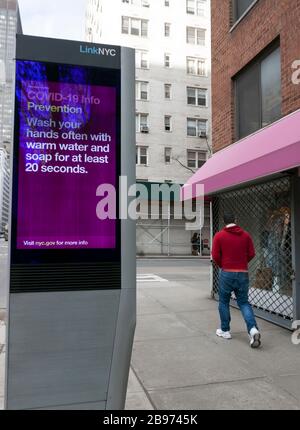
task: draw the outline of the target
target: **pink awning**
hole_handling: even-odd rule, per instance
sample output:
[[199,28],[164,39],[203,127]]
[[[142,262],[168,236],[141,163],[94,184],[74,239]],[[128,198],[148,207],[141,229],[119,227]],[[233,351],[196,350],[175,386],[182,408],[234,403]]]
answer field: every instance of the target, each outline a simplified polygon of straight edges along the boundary
[[214,154],[187,182],[182,188],[182,199],[185,200],[199,196],[201,189],[196,191],[196,185],[201,183],[204,187],[204,191],[205,195],[210,195],[235,186],[262,178],[287,170],[300,166],[300,110],[292,114],[238,142]]

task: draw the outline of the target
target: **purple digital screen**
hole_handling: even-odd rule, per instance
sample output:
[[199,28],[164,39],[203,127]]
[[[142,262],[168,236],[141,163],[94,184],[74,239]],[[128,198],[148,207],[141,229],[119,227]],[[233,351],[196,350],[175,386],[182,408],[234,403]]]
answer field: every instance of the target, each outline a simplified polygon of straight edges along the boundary
[[94,84],[86,81],[84,69],[74,66],[57,66],[49,71],[49,66],[43,63],[17,61],[17,114],[19,118],[18,169],[17,248],[21,250],[28,249],[114,249],[116,245],[116,220],[112,219],[101,220],[97,216],[96,208],[99,201],[96,192],[98,187],[103,184],[117,185],[117,89],[111,86]]

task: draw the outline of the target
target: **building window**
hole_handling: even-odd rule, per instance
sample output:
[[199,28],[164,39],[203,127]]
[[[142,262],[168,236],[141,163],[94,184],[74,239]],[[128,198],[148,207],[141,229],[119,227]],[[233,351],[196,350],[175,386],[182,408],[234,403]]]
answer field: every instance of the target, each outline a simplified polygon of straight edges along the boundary
[[188,167],[193,168],[199,168],[203,166],[206,163],[207,159],[207,153],[204,151],[187,150],[187,163]]
[[164,1],[165,7],[169,7],[170,5],[170,1],[168,0],[166,0]]
[[147,133],[149,133],[149,124],[148,119],[149,115],[144,113],[139,113],[137,114],[136,115],[136,132]]
[[233,16],[233,18],[234,22],[238,21],[245,13],[250,7],[252,4],[256,3],[257,0],[232,0]]
[[136,66],[137,68],[148,69],[149,67],[149,55],[148,51],[136,50]]
[[122,33],[125,34],[129,34],[129,18],[127,17],[122,17]]
[[205,46],[206,29],[203,29],[195,27],[187,27],[186,31],[187,41],[188,44],[198,45]]
[[149,7],[150,5],[149,0],[122,0],[122,3],[125,3],[130,4],[136,6],[145,7]]
[[206,60],[204,59],[189,57],[187,57],[187,73],[191,75],[202,76],[206,76]]
[[207,107],[207,90],[205,89],[196,88],[192,87],[187,87],[187,104],[190,105],[196,106]]
[[191,137],[205,137],[207,134],[207,120],[202,119],[188,118],[187,121],[187,135]]
[[164,26],[164,33],[165,37],[170,37],[170,33],[171,25],[170,23],[165,23]]
[[244,69],[235,79],[236,101],[236,120],[237,140],[245,137],[277,120],[281,117],[281,105],[282,101],[281,90],[281,61],[280,48],[278,47],[270,53],[270,51],[257,59],[254,63]]
[[186,10],[188,14],[190,14],[204,17],[205,15],[205,10],[207,2],[207,0],[186,0]]
[[165,54],[164,57],[164,65],[166,68],[170,68],[171,66],[171,61],[170,54]]
[[164,127],[165,131],[169,132],[172,131],[172,117],[170,115],[166,115],[165,117],[164,115]]
[[141,20],[132,18],[131,17],[130,22],[131,26],[130,24],[131,32],[130,30],[131,35],[140,36],[141,32]]
[[171,93],[172,85],[170,84],[166,84],[165,83],[164,88],[165,99],[170,100],[171,98]]
[[144,37],[148,37],[148,21],[146,20],[141,20],[141,36]]
[[137,36],[146,37],[148,36],[148,21],[146,20],[139,19],[128,17],[124,17],[123,15],[122,20],[122,33],[125,34],[129,34]]
[[136,148],[136,164],[142,166],[147,166],[148,164],[148,147],[138,146]]
[[149,83],[147,82],[141,81],[137,81],[136,84],[136,96],[137,100],[140,100],[147,101],[149,96]]
[[171,164],[172,150],[172,148],[165,148],[164,154],[165,164]]

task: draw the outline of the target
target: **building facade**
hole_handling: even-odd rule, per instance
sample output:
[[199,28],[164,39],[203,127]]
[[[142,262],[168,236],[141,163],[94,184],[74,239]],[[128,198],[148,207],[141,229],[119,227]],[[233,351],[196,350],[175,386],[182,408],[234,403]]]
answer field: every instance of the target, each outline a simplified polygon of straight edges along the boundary
[[[206,194],[213,196],[213,212],[214,234],[223,227],[222,217],[225,210],[229,210],[235,213],[239,224],[251,234],[255,243],[256,255],[249,268],[250,284],[250,300],[257,315],[289,328],[293,327],[293,322],[300,319],[300,230],[298,221],[300,217],[300,110],[300,2],[296,0],[212,0],[212,101],[213,157],[187,182],[186,187],[198,183],[204,184]],[[215,267],[213,278],[213,293],[218,296],[218,271]]]
[[15,59],[16,32],[22,32],[17,0],[0,0],[0,233],[2,233],[5,226],[8,222],[10,171],[9,165],[10,165],[9,157],[13,136],[13,123],[14,87]]
[[[233,143],[278,119],[291,113],[300,108],[300,86],[295,84],[293,80],[299,80],[297,70],[300,66],[300,33],[299,28],[300,2],[296,0],[216,0],[211,3],[213,28],[212,39],[212,78],[213,84],[212,109],[213,151],[215,152]],[[262,77],[262,88],[267,99],[262,106],[266,111],[257,110],[252,112],[253,99],[258,98],[255,85],[256,77],[251,83],[251,76],[241,75],[249,67],[253,66],[252,76],[259,72],[255,70],[255,61],[261,61]],[[249,112],[244,113],[251,114],[252,127],[245,124],[245,130],[239,130],[235,85],[246,86],[243,97],[248,100]],[[269,92],[273,82],[277,85],[273,93]],[[275,69],[272,76],[268,73],[270,68]],[[261,125],[258,118],[259,114],[263,116]],[[276,115],[272,114],[271,109],[277,110]],[[272,97],[278,101],[272,104]]]
[[13,104],[14,92],[13,88],[14,74],[15,69],[14,65],[16,38],[17,29],[21,32],[18,8],[18,4],[16,0],[0,0],[0,146],[6,148],[9,152],[12,141],[13,129]]
[[[211,139],[210,48],[210,0],[119,0],[115,2],[108,0],[89,0],[87,4],[86,21],[86,41],[127,46],[136,49],[136,145],[137,181],[149,184],[154,183],[183,184],[191,174],[204,164],[210,154]],[[175,222],[170,215],[170,220],[138,221],[138,252],[150,254],[170,253],[187,254],[191,252],[191,232],[184,231],[184,222]],[[205,245],[209,239],[209,208],[206,207],[206,225],[202,232]]]
[[0,232],[3,233],[5,227],[8,223],[9,215],[9,209],[10,187],[10,163],[8,154],[6,150],[0,147]]

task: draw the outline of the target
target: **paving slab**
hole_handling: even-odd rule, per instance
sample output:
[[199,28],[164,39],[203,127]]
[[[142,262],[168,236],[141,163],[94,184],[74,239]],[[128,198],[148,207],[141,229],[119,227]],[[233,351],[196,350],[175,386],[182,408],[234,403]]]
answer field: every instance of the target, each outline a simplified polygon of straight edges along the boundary
[[185,324],[174,314],[166,313],[168,314],[164,314],[148,315],[138,316],[137,321],[137,325],[135,335],[135,342],[146,340],[163,339],[170,339],[194,336],[197,334],[197,330],[190,328]]
[[125,406],[125,410],[153,410],[154,408],[152,405],[144,392],[140,393],[130,393],[128,392],[127,394]]
[[233,360],[232,355],[221,344],[219,345],[204,336],[197,336],[188,338],[172,339],[168,339],[140,342],[135,342],[132,359],[132,364],[136,372],[144,387],[148,390],[152,390],[160,388],[183,387],[215,382],[230,381],[241,379],[247,379],[251,377],[265,376],[262,371],[257,371],[241,361],[237,355]]
[[215,301],[210,298],[209,290],[197,289],[189,287],[178,287],[170,289],[168,288],[162,287],[158,289],[149,288],[146,290],[144,290],[144,294],[158,301],[162,305],[166,307],[173,312],[179,312],[200,310],[211,309],[216,309],[217,305]]
[[285,375],[275,376],[274,375],[273,380],[275,384],[283,389],[298,400],[300,406],[300,374],[295,374],[297,375]]
[[142,386],[138,380],[131,367],[130,369],[128,381],[127,392],[132,393],[139,393],[144,391]]
[[137,294],[137,316],[151,314],[161,314],[166,312],[166,307],[161,304],[156,300],[144,294],[139,290]]
[[287,329],[284,333],[275,331],[267,331],[262,333],[262,347],[258,349],[253,349],[249,348],[248,340],[246,335],[242,333],[236,333],[232,340],[228,341],[215,337],[215,341],[221,345],[224,352],[231,354],[233,361],[237,356],[246,365],[250,372],[261,372],[271,377],[286,374],[300,374],[300,347],[292,344],[291,339],[291,334]]
[[125,406],[125,410],[153,410],[153,406],[149,400],[142,386],[138,380],[132,369],[130,369],[128,384],[126,400]]
[[254,379],[228,383],[203,385],[195,387],[156,391],[150,391],[151,397],[157,409],[167,409],[176,410],[180,409],[187,410],[277,410],[300,410],[300,404],[295,398],[265,379]]
[[6,326],[1,320],[0,323],[0,345],[4,345],[5,344],[6,334]]
[[[181,312],[176,315],[192,328],[197,329],[204,333],[208,334],[215,333],[216,329],[220,327],[220,322],[218,310],[216,305],[216,309],[211,310],[211,309],[199,311]],[[235,309],[231,309],[231,314],[232,318],[231,325],[231,331],[232,335],[239,332],[244,333],[246,332],[246,326],[244,321],[239,310]],[[257,322],[262,333],[270,330],[284,333],[287,331],[282,328],[261,319],[257,319]]]

